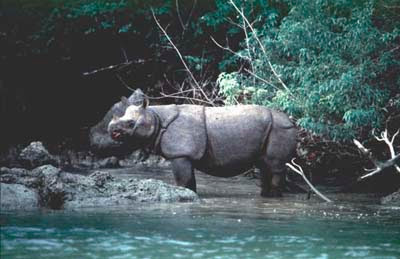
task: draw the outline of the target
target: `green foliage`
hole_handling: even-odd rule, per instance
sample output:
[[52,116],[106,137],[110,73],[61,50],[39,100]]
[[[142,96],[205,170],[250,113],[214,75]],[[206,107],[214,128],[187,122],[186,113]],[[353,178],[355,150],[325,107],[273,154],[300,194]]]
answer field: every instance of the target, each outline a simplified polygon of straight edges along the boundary
[[[187,76],[176,53],[154,23],[151,9],[155,14],[181,52],[196,78],[217,79],[219,89],[227,104],[254,103],[283,110],[293,116],[299,125],[315,133],[339,140],[357,137],[361,131],[381,127],[386,115],[385,106],[391,99],[392,107],[399,106],[398,98],[400,79],[400,20],[398,0],[355,1],[345,0],[336,1],[332,0],[310,1],[289,0],[281,1],[269,0],[233,1],[252,23],[255,33],[247,26],[243,31],[244,21],[229,2],[224,0],[193,1],[129,0],[72,0],[21,0],[17,1],[3,0],[0,15],[0,60],[6,62],[16,57],[34,55],[49,55],[56,59],[69,60],[73,46],[87,38],[105,37],[115,39],[119,44],[140,41],[148,53],[147,58],[158,61],[166,71],[155,71],[162,75],[159,80],[166,74],[170,81],[183,81]],[[218,48],[210,39],[210,35],[222,45],[230,48],[236,55]],[[267,53],[261,49],[258,38]],[[136,53],[139,58],[143,53]],[[135,47],[130,46],[132,53]]]
[[[229,101],[252,93],[250,102],[284,110],[296,118],[299,125],[315,133],[339,140],[347,139],[356,137],[362,128],[376,128],[381,127],[385,112],[383,108],[388,101],[399,89],[399,27],[393,25],[398,25],[400,20],[382,20],[380,27],[375,24],[377,10],[382,7],[371,1],[367,2],[341,1],[288,1],[290,12],[276,27],[256,26],[257,35],[249,34],[249,38],[240,45],[244,48],[237,53],[249,57],[252,61],[243,63],[252,73],[235,73],[222,75],[230,81],[219,80],[219,84],[222,92]],[[270,67],[269,60],[276,72],[286,84],[287,88],[280,82]],[[266,56],[260,49],[255,37],[260,39],[266,50]]]

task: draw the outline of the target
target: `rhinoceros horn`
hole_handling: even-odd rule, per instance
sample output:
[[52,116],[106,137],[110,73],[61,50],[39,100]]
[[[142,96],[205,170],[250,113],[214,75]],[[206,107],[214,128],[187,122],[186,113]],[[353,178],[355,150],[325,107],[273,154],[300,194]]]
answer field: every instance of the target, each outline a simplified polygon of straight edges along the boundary
[[145,97],[142,101],[142,104],[141,105],[144,110],[149,104],[149,99]]

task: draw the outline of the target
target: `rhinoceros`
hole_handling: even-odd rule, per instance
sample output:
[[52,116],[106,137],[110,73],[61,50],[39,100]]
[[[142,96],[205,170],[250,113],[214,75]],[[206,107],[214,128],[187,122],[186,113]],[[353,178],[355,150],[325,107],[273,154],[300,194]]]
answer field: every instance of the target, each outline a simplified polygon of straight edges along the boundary
[[255,166],[261,169],[261,196],[274,197],[281,196],[285,172],[285,165],[295,154],[297,129],[287,116],[283,113],[260,106],[254,105],[243,105],[219,107],[208,107],[197,105],[148,105],[148,101],[144,100],[141,105],[129,105],[129,100],[124,97],[122,102],[126,104],[127,108],[122,116],[115,115],[108,125],[108,132],[114,141],[124,143],[136,148],[140,147],[149,149],[171,161],[174,177],[177,185],[196,191],[195,169],[214,176],[225,177],[233,177]]

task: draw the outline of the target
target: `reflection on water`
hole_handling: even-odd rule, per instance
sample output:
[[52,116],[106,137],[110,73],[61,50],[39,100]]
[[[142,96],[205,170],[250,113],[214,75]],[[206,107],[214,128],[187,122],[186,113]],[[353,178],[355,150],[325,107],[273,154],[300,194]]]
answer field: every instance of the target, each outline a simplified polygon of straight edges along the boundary
[[364,258],[398,258],[400,254],[400,209],[374,205],[362,200],[332,205],[289,198],[273,200],[252,197],[218,198],[209,197],[197,204],[172,204],[150,205],[143,204],[134,208],[117,208],[104,212],[91,210],[75,212],[49,211],[22,213],[12,213],[0,212],[1,231],[1,258],[147,258],[343,258],[347,257]]

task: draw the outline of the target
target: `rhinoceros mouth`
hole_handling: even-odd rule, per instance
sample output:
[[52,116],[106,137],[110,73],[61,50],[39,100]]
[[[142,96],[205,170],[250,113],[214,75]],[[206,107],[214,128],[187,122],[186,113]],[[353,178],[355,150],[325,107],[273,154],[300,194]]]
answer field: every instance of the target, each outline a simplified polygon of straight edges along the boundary
[[111,134],[111,138],[116,141],[120,140],[121,139],[123,135],[122,132],[118,131],[113,131]]

